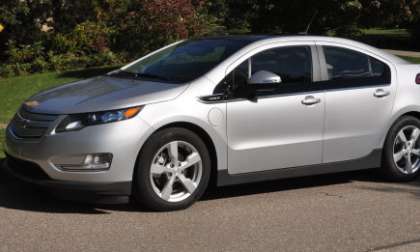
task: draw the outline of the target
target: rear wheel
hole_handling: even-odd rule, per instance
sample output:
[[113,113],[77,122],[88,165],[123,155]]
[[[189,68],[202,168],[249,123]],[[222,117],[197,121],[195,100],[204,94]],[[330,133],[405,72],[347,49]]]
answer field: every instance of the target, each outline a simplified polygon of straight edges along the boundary
[[405,116],[396,123],[394,124],[389,133],[386,140],[384,154],[384,170],[385,174],[389,179],[397,181],[409,181],[414,179],[419,174],[420,168],[420,120],[411,116]]
[[158,132],[151,137],[146,143],[139,157],[139,160],[134,177],[134,182],[133,195],[136,201],[150,209],[160,211],[164,211],[182,209],[187,207],[194,203],[204,192],[207,187],[210,176],[210,159],[209,154],[204,142],[193,132],[183,128],[169,128]]

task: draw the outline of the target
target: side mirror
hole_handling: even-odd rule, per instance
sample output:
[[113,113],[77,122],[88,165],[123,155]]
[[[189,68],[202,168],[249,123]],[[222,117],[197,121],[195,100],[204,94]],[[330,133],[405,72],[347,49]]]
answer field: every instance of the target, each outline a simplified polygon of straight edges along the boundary
[[255,86],[247,85],[245,82],[244,85],[238,86],[235,90],[233,96],[237,98],[244,98],[249,100],[253,102],[257,102],[257,99],[256,90]]
[[250,81],[249,79],[248,84],[278,84],[282,82],[282,81],[280,76],[274,73],[267,71],[262,70],[257,72],[252,75]]

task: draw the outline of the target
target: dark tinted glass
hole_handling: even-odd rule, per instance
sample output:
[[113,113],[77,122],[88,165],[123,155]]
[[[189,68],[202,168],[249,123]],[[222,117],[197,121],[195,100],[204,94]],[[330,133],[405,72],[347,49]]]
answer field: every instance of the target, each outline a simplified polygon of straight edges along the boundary
[[153,55],[148,57],[125,69],[124,71],[136,74],[139,78],[152,79],[163,81],[179,83],[188,82],[193,80],[205,74],[234,53],[253,41],[249,40],[229,39],[201,39],[187,41],[165,49]]
[[[305,91],[309,88],[308,86],[312,81],[312,56],[310,47],[302,46],[297,46],[293,47],[284,47],[267,50],[255,55],[241,64],[226,77],[215,89],[215,93],[221,93],[227,88],[226,84],[230,84],[233,89],[239,90],[246,85],[252,85],[247,83],[252,75],[259,71],[269,71],[280,76],[282,80],[281,83],[275,84],[253,84],[252,87],[256,90],[258,95],[265,95],[283,93],[293,93]],[[249,68],[251,65],[251,71]]]
[[259,71],[267,71],[272,72],[280,76],[282,81],[280,85],[284,84],[305,83],[311,82],[312,76],[312,66],[311,51],[309,47],[305,47],[285,47],[268,50],[260,53],[252,57],[252,74],[253,74]]
[[327,47],[323,47],[326,60],[326,64],[328,75],[328,79],[331,81],[344,81],[344,83],[350,82],[354,82],[354,84],[366,85],[385,84],[390,83],[390,69],[386,64],[370,56],[352,50],[334,47]]
[[233,71],[232,76],[234,83],[238,86],[240,86],[247,85],[249,78],[249,64],[247,59],[246,61],[241,64]]

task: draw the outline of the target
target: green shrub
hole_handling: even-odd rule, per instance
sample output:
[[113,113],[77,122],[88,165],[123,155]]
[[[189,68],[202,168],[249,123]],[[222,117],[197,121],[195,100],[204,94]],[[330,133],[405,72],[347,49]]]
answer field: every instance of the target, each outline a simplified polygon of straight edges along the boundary
[[32,63],[31,72],[44,72],[49,70],[49,68],[50,64],[42,57],[37,57]]
[[11,77],[16,75],[15,67],[14,64],[3,64],[0,68],[0,76],[5,77]]
[[8,61],[10,63],[29,63],[33,61],[38,57],[43,55],[44,47],[41,42],[37,42],[32,45],[16,45],[15,43],[11,42],[9,44],[8,52],[9,56]]
[[51,51],[53,51],[57,54],[61,54],[69,52],[73,52],[73,53],[79,50],[78,46],[77,41],[74,40],[72,36],[66,35],[59,33],[54,35],[51,42]]
[[87,21],[77,25],[74,30],[70,36],[70,40],[77,45],[77,49],[86,53],[101,53],[106,52],[110,50],[110,37],[114,31],[110,28],[102,24]]
[[66,53],[68,54],[51,55],[49,59],[51,65],[51,69],[57,71],[62,71],[72,69],[81,68],[86,67],[87,63],[87,61],[86,57],[82,56],[78,56],[72,53]]
[[19,75],[24,75],[30,73],[31,73],[31,69],[32,65],[29,63],[15,63],[11,64],[7,64],[1,67],[0,71],[0,75],[4,77],[9,77]]
[[71,53],[56,55],[50,55],[50,70],[60,71],[76,69],[92,67],[108,65],[122,64],[123,59],[117,55],[111,52],[106,52],[104,53],[100,53],[92,55],[79,55]]
[[125,62],[126,60],[121,56],[110,51],[102,53],[99,54],[96,54],[92,57],[93,61],[90,66],[94,66],[111,65],[121,64]]
[[0,68],[0,77],[9,77],[39,72],[43,72],[51,70],[54,71],[64,71],[85,68],[112,65],[121,65],[126,60],[121,56],[110,51],[102,53],[87,55],[73,53],[55,54],[51,50],[46,58],[41,56],[36,58],[31,62],[25,63],[11,63],[3,64]]

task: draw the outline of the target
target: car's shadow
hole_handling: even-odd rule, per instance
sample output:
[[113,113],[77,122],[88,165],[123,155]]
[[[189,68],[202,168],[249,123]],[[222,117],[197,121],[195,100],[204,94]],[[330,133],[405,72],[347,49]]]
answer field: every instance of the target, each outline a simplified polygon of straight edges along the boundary
[[[29,211],[57,213],[107,214],[111,211],[148,211],[131,204],[119,204],[113,205],[93,204],[63,200],[54,196],[48,192],[26,183],[17,180],[6,173],[2,168],[2,160],[0,160],[0,208],[5,208]],[[374,170],[369,170],[365,171],[351,172],[310,177],[292,179],[234,186],[219,188],[211,188],[204,196],[201,200],[206,201],[250,195],[254,195],[264,193],[277,192],[298,189],[348,183],[355,181],[384,182],[378,178]],[[409,184],[413,187],[408,188],[392,187],[381,188],[373,187],[365,187],[362,189],[373,190],[378,190],[390,192],[401,192],[402,189],[405,192],[411,193],[420,198],[420,181],[416,181]]]

